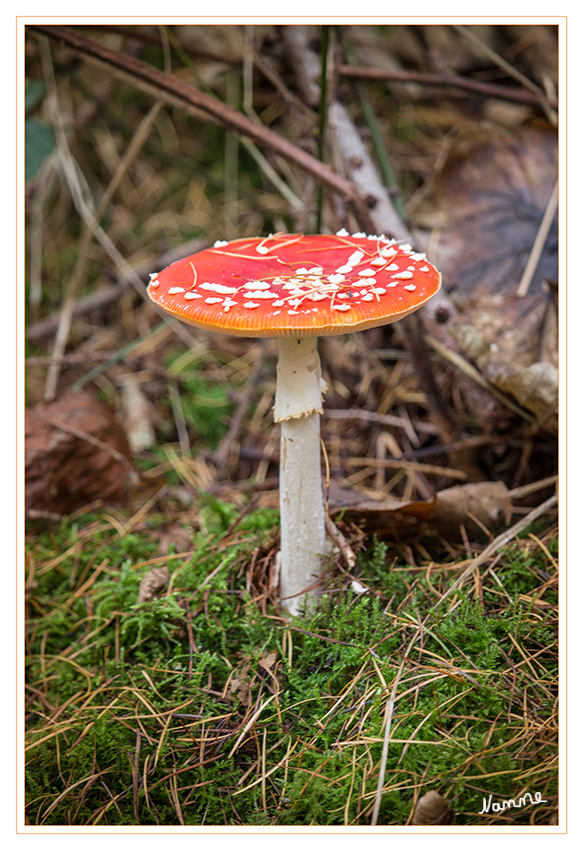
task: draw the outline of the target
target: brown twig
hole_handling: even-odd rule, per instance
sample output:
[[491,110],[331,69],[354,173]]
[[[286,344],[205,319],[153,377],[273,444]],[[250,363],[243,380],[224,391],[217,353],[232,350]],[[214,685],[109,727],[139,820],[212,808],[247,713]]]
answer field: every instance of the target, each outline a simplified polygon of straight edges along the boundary
[[352,571],[356,564],[356,556],[345,537],[330,518],[327,514],[325,518],[325,524],[327,532],[337,546],[349,570]]
[[105,452],[122,465],[127,471],[133,473],[137,471],[123,454],[111,446],[92,435],[57,420],[51,420],[51,424],[55,427],[77,438],[90,443],[101,450]]
[[[536,105],[540,105],[540,97],[535,93],[470,79],[456,75],[444,74],[432,74],[410,71],[392,70],[368,67],[360,67],[348,65],[340,65],[336,67],[341,76],[372,80],[406,82],[415,82],[420,84],[439,87],[446,86],[457,88],[474,93],[521,103]],[[548,101],[551,108],[558,109],[558,103],[554,101]]]

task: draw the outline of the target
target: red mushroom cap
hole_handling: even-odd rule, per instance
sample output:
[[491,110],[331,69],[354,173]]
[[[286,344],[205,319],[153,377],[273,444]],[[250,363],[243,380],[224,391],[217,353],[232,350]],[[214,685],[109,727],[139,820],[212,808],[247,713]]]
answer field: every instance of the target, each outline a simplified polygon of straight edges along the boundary
[[441,278],[439,272],[420,254],[407,245],[399,245],[383,236],[349,235],[341,231],[335,235],[278,234],[263,238],[249,238],[217,243],[212,247],[177,262],[152,277],[147,292],[153,301],[176,318],[202,328],[246,337],[298,337],[342,334],[394,322],[419,308],[439,290]]

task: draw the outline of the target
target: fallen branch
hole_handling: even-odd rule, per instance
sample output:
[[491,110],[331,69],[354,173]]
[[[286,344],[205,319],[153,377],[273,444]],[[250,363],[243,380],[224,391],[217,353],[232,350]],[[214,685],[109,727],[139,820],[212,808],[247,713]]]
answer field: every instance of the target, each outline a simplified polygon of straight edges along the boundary
[[192,85],[127,54],[115,51],[66,27],[38,25],[27,26],[28,31],[38,32],[65,45],[85,58],[90,57],[126,73],[136,80],[144,81],[155,88],[157,96],[163,99],[164,94],[194,106],[206,113],[226,127],[251,139],[261,147],[268,147],[301,168],[318,182],[338,194],[354,207],[360,225],[372,233],[374,228],[367,208],[352,182],[342,177],[331,168],[274,131],[250,119],[234,108]]

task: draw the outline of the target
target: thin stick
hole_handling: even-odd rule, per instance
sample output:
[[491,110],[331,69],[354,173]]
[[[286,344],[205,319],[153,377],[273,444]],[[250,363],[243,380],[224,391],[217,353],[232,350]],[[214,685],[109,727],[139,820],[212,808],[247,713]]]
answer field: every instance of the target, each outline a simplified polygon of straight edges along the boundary
[[[483,82],[445,73],[436,74],[422,73],[406,70],[391,70],[382,68],[346,65],[337,65],[336,69],[340,76],[372,80],[381,80],[399,82],[410,82],[439,87],[451,87],[478,93],[488,97],[493,97],[526,104],[540,104],[540,95],[532,92],[526,92],[516,88]],[[549,106],[553,109],[558,109],[558,102],[550,99]]]
[[326,530],[329,535],[336,544],[349,570],[352,571],[356,564],[356,556],[345,537],[333,522],[327,514],[325,520]]
[[521,297],[525,296],[529,289],[535,271],[538,264],[558,206],[558,180],[554,187],[548,202],[534,242],[525,268],[517,290],[517,295]]
[[449,348],[440,341],[430,335],[426,335],[425,338],[429,345],[442,356],[449,361],[488,392],[502,404],[516,414],[523,418],[530,424],[534,424],[534,418],[526,411],[506,397],[506,395],[498,390],[487,381],[480,372],[461,355]]
[[51,424],[55,427],[77,438],[88,442],[105,452],[122,465],[129,472],[135,471],[133,466],[123,454],[111,446],[90,434],[75,428],[68,424],[55,420],[51,420]]
[[537,491],[556,484],[558,480],[558,475],[554,475],[549,477],[508,491],[507,495],[512,500],[520,499]]

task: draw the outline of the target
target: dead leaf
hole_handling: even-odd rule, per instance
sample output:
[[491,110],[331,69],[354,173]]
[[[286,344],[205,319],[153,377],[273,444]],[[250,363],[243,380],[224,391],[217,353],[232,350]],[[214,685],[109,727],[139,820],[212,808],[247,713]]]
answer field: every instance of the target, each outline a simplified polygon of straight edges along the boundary
[[138,598],[137,602],[140,603],[153,601],[154,598],[159,595],[161,591],[166,585],[171,577],[167,566],[150,570],[140,583]]
[[[479,482],[453,487],[440,491],[436,496],[435,504],[430,514],[429,523],[445,536],[459,535],[459,528],[462,523],[473,537],[481,534],[480,523],[491,531],[495,531],[509,524],[511,517],[512,505],[505,483],[500,482]],[[478,522],[473,521],[474,516]]]
[[510,294],[483,295],[465,305],[462,312],[450,321],[449,330],[459,346],[462,354],[478,368],[485,378],[498,389],[512,396],[527,410],[532,411],[540,426],[553,433],[558,432],[557,310],[555,300],[551,293],[540,292],[523,298]]
[[112,504],[124,504],[127,500],[128,484],[133,471],[130,450],[125,432],[108,407],[88,392],[68,394],[49,404],[40,404],[26,410],[25,437],[26,510],[52,511],[63,515],[98,500]]
[[[426,227],[441,230],[436,259],[447,292],[455,291],[457,300],[462,303],[471,295],[498,292],[515,294],[557,178],[557,141],[555,132],[531,127],[515,133],[485,121],[479,124],[464,125],[453,138],[442,168],[422,208],[416,210],[417,219]],[[532,281],[530,292],[539,292],[544,280],[558,280],[558,246],[556,216]]]
[[245,662],[229,680],[227,692],[230,697],[239,699],[242,704],[249,706],[251,703],[251,692],[252,678],[249,677],[249,670],[250,666],[249,662]]
[[414,534],[427,527],[451,539],[460,539],[460,524],[464,525],[473,538],[483,538],[482,525],[492,531],[509,522],[511,514],[511,504],[507,489],[503,482],[477,482],[440,490],[432,500],[403,502],[396,499],[377,501],[362,498],[357,502],[353,501],[355,495],[353,491],[348,491],[345,505],[341,504],[341,499],[337,494],[337,500],[330,504],[330,516],[336,516],[341,513],[345,522],[360,525],[364,523],[368,534],[374,533],[386,539],[404,537]]
[[522,406],[533,413],[541,427],[554,434],[558,434],[558,369],[549,362],[537,362],[517,372],[498,376],[495,382],[500,389],[515,396]]
[[264,669],[269,672],[270,672],[276,661],[277,657],[277,652],[273,651],[266,656],[260,659],[258,663]]
[[429,791],[418,800],[412,820],[412,825],[450,824],[453,819],[453,813],[445,799],[437,791]]
[[169,553],[171,546],[174,546],[177,553],[189,551],[192,547],[192,543],[189,531],[178,524],[174,523],[167,526],[160,532],[159,539],[159,550],[161,554],[165,555]]

